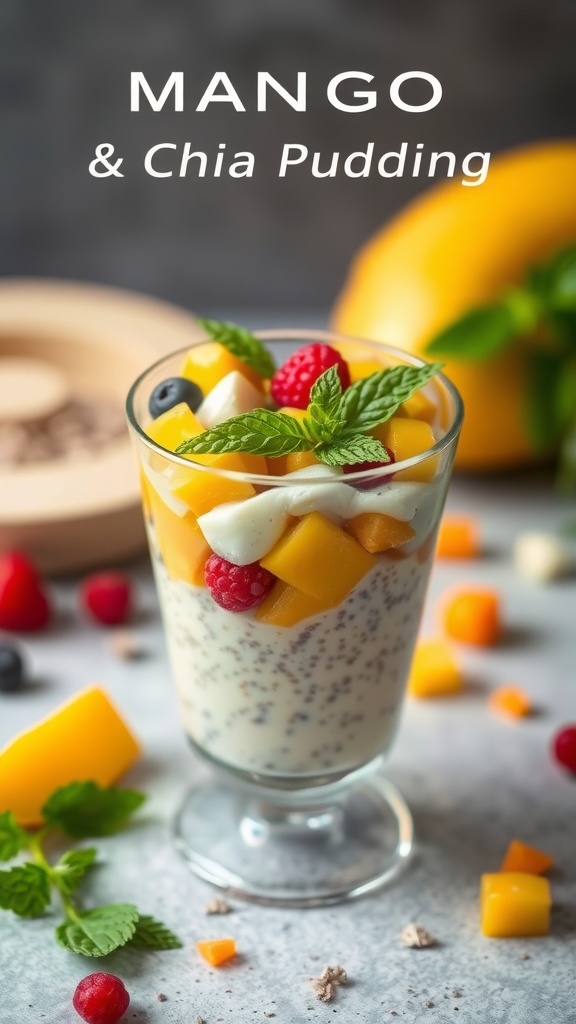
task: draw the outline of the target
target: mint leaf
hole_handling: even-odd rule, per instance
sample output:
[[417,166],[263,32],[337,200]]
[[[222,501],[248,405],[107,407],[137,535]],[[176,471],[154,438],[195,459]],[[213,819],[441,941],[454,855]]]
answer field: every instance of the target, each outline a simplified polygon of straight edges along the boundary
[[91,957],[98,957],[107,955],[128,942],[134,934],[139,915],[136,907],[131,904],[110,904],[81,914],[73,920],[68,920],[56,928],[56,938],[60,945],[72,952]]
[[0,861],[8,861],[15,857],[21,850],[27,846],[29,837],[25,830],[18,825],[11,811],[6,811],[0,814]]
[[144,795],[133,790],[101,787],[93,781],[72,783],[55,791],[49,798],[42,809],[43,816],[47,824],[61,829],[66,835],[76,838],[110,835],[125,825],[128,817],[141,806],[145,799]]
[[344,392],[342,403],[342,411],[345,432],[362,432],[373,428],[389,419],[404,401],[427,384],[432,377],[442,368],[440,363],[432,363],[419,367],[403,365],[376,372],[355,383]]
[[97,850],[93,848],[67,851],[54,866],[53,871],[57,874],[53,877],[58,889],[66,895],[70,895],[77,888],[87,871],[93,864],[97,855]]
[[22,917],[36,917],[42,914],[50,902],[50,888],[48,875],[43,868],[35,864],[28,862],[5,871],[0,871],[0,905],[2,909],[10,910]]
[[338,371],[336,366],[330,366],[313,384],[310,395],[310,402],[304,422],[304,427],[315,441],[329,441],[339,430],[342,425],[342,387]]
[[504,350],[518,333],[516,319],[510,306],[504,301],[472,310],[440,332],[427,344],[425,350],[427,355],[448,357],[453,356],[464,359],[486,359]]
[[[557,443],[568,422],[570,414],[576,403],[576,380],[569,374],[565,358],[562,354],[539,352],[533,352],[529,355],[528,370],[528,380],[525,417],[527,431],[535,446],[542,451],[546,451]],[[573,379],[575,382],[573,396],[567,394]]]
[[333,466],[347,465],[369,461],[388,463],[390,459],[385,447],[376,438],[357,434],[341,438],[337,438],[332,441],[317,445],[314,451],[318,459],[328,465]]
[[544,307],[549,310],[568,311],[576,311],[576,246],[572,245],[557,252],[546,262],[531,268],[528,278],[531,289],[538,294]]
[[314,447],[314,442],[306,437],[299,422],[294,418],[283,413],[262,409],[257,410],[231,418],[191,439],[179,445],[175,452],[179,454],[203,454],[241,452],[275,457],[285,454],[310,450]]
[[272,377],[275,371],[274,360],[262,342],[246,329],[230,322],[222,322],[209,319],[197,318],[197,322],[213,340],[221,344],[229,351],[265,379]]
[[135,931],[130,941],[132,945],[142,949],[159,950],[173,949],[182,947],[182,943],[174,933],[163,924],[152,917],[145,915],[141,915],[137,921]]

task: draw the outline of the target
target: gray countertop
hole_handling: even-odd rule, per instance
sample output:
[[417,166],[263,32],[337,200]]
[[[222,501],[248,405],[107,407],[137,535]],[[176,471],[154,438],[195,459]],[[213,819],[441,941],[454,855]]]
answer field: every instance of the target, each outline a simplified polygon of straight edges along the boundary
[[[422,633],[432,632],[434,597],[453,582],[485,581],[502,589],[507,627],[504,643],[491,652],[463,651],[468,690],[453,701],[409,702],[386,773],[409,800],[417,831],[417,851],[407,871],[389,889],[349,904],[309,911],[268,909],[235,902],[234,913],[225,918],[206,917],[203,910],[213,891],[192,875],[171,844],[171,820],[196,767],[182,735],[148,564],[144,561],[131,569],[138,586],[139,616],[134,626],[148,654],[144,660],[125,664],[109,654],[104,630],[84,624],[76,608],[75,586],[69,581],[55,587],[59,620],[47,634],[26,639],[34,680],[23,694],[0,697],[0,744],[46,713],[79,688],[96,681],[106,686],[144,743],[145,756],[125,780],[149,793],[150,801],[132,830],[97,843],[106,862],[83,888],[87,902],[130,901],[167,922],[184,940],[183,950],[145,954],[123,951],[102,960],[86,961],[59,948],[52,938],[53,918],[23,921],[3,912],[0,918],[0,1024],[65,1023],[77,1020],[70,998],[79,979],[96,969],[121,975],[133,998],[125,1020],[155,1024],[195,1024],[196,1018],[242,1024],[270,1018],[288,1024],[327,1020],[382,1022],[398,1017],[407,1021],[536,1024],[576,1021],[574,980],[576,964],[576,783],[555,765],[549,753],[550,737],[561,723],[576,720],[576,581],[566,580],[541,589],[518,578],[510,562],[511,541],[522,528],[553,529],[576,512],[552,499],[548,481],[520,478],[495,482],[456,480],[450,495],[450,508],[477,514],[482,525],[486,555],[475,563],[436,563]],[[551,875],[554,903],[551,933],[546,939],[490,940],[481,936],[478,920],[478,889],[481,872],[496,870],[509,840],[515,836],[551,852],[557,863]],[[531,693],[539,711],[533,718],[513,725],[489,712],[485,703],[489,689],[501,682],[516,682]],[[193,950],[196,939],[233,933],[242,957],[217,971],[209,968]],[[326,963],[344,965],[351,983],[327,1004],[316,1002],[308,981]],[[419,920],[439,939],[439,946],[426,950],[403,949],[397,938],[404,924]]]

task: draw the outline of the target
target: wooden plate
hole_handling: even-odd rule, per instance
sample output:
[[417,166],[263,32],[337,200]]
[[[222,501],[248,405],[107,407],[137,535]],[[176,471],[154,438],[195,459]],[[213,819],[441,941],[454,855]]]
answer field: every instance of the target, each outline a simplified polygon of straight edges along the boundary
[[[42,364],[47,370],[45,396],[51,367],[50,396],[54,395],[58,376],[67,390],[123,404],[130,384],[149,365],[166,354],[193,342],[202,334],[190,313],[153,298],[108,287],[53,280],[5,279],[0,282],[0,375],[3,358],[8,357],[7,372],[17,372],[16,360],[34,360],[35,382],[40,396]],[[125,433],[85,460],[54,459],[7,468],[0,466],[0,549],[18,547],[30,554],[45,573],[67,572],[112,564],[143,551],[145,542],[135,458],[126,427]]]

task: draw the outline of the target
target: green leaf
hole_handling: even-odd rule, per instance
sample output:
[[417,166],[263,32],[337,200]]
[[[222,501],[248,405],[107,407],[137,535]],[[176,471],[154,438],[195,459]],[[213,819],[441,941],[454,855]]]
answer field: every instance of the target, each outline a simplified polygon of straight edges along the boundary
[[310,395],[310,403],[307,410],[307,416],[304,421],[304,427],[315,441],[329,441],[339,430],[342,425],[342,387],[337,367],[331,365],[313,384]]
[[433,363],[418,367],[403,365],[376,372],[354,384],[344,392],[342,403],[342,414],[345,425],[345,431],[366,431],[388,420],[405,401],[416,391],[421,390],[441,368],[441,364]]
[[535,351],[529,354],[527,395],[526,402],[526,427],[534,445],[542,451],[546,451],[559,441],[561,435],[567,424],[569,412],[569,399],[566,394],[568,381],[566,361],[564,355]]
[[19,916],[28,918],[40,916],[50,903],[50,887],[48,875],[43,868],[35,864],[28,862],[5,871],[0,871],[0,907],[7,910],[11,910]]
[[201,318],[197,318],[197,322],[213,340],[221,344],[229,351],[265,379],[272,377],[275,371],[275,366],[273,358],[262,342],[246,329],[233,323]]
[[179,454],[204,454],[238,452],[274,456],[310,450],[314,447],[313,441],[306,437],[299,422],[294,418],[283,413],[262,409],[257,410],[231,418],[191,439],[179,445],[175,452]]
[[328,465],[333,466],[347,465],[369,461],[388,463],[390,459],[385,447],[376,438],[359,434],[354,434],[336,439],[331,442],[320,444],[314,449],[315,453],[319,460]]
[[136,928],[131,940],[131,945],[144,949],[157,950],[165,950],[178,948],[182,948],[182,943],[174,933],[163,924],[150,916],[145,915],[141,915],[137,921]]
[[504,301],[473,309],[441,331],[426,345],[425,351],[427,355],[477,360],[489,358],[504,350],[519,333],[516,318],[509,303]]
[[93,781],[72,783],[59,789],[51,795],[42,809],[43,816],[47,824],[59,828],[66,834],[75,838],[110,835],[123,827],[130,815],[140,807],[146,798],[143,794],[129,789],[103,788]]
[[56,928],[56,936],[59,943],[67,950],[89,957],[105,956],[130,941],[135,933],[139,915],[136,907],[131,904],[111,904],[80,914],[75,920],[68,920]]
[[576,311],[576,246],[572,245],[557,252],[546,262],[531,268],[529,275],[530,286],[540,297],[543,304],[548,310],[567,311]]
[[[571,424],[563,437],[560,449],[556,485],[559,492],[565,495],[573,495],[576,491],[576,413]],[[565,524],[564,533],[569,536],[576,538],[576,520],[569,524]]]
[[55,883],[60,891],[67,895],[75,891],[87,871],[93,864],[97,856],[97,851],[94,847],[66,852],[54,866],[53,870],[57,873],[54,879]]
[[0,814],[0,861],[7,861],[13,858],[23,849],[27,846],[29,837],[25,830],[18,825],[11,811],[6,811]]

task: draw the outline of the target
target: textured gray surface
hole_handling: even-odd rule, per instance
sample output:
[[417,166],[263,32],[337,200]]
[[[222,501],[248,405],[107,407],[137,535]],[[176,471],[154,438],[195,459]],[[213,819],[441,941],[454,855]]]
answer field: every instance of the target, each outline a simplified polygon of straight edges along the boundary
[[[138,664],[119,663],[106,652],[103,631],[80,624],[72,583],[58,586],[59,622],[48,635],[27,641],[36,681],[26,694],[0,699],[0,742],[47,711],[79,687],[96,680],[106,685],[144,741],[145,757],[128,779],[150,793],[150,804],[130,833],[99,842],[106,864],[95,873],[85,900],[129,900],[168,922],[186,942],[182,951],[141,955],[122,952],[103,961],[87,962],[64,952],[52,941],[53,920],[21,921],[4,912],[0,919],[0,1024],[66,1024],[77,1019],[69,1002],[76,982],[95,967],[120,973],[133,997],[125,1020],[155,1024],[194,1024],[197,1018],[242,1024],[271,1018],[287,1024],[327,1020],[382,1022],[398,1017],[407,1021],[468,1021],[483,1024],[570,1024],[575,1021],[574,978],[576,959],[576,783],[556,768],[547,751],[552,732],[564,721],[576,719],[574,616],[576,589],[574,579],[540,589],[522,582],[510,568],[510,539],[523,527],[551,528],[568,518],[571,510],[551,501],[548,482],[517,479],[492,484],[456,482],[449,499],[453,509],[475,511],[483,523],[486,557],[474,565],[437,564],[430,598],[455,581],[484,580],[503,588],[508,629],[506,641],[495,652],[463,655],[471,686],[461,698],[444,702],[409,703],[387,772],[413,807],[418,837],[417,853],[407,873],[392,887],[354,904],[313,911],[272,910],[237,903],[233,914],[225,918],[204,917],[203,909],[212,891],[191,875],[171,846],[169,823],[195,768],[180,732],[175,695],[167,670],[155,599],[146,564],[135,567],[142,613],[137,627],[150,656]],[[479,934],[477,889],[481,872],[496,869],[511,836],[534,842],[554,855],[558,865],[551,875],[555,904],[551,934],[546,939],[489,941]],[[493,716],[486,708],[487,691],[499,682],[518,682],[531,693],[541,712],[531,720],[515,725]],[[196,939],[229,933],[236,937],[242,956],[228,967],[211,971],[192,950]],[[327,962],[344,964],[352,981],[331,1004],[316,1003],[307,980]],[[429,928],[441,942],[437,948],[419,951],[400,948],[397,933],[414,918]],[[432,599],[424,632],[431,630]]]

